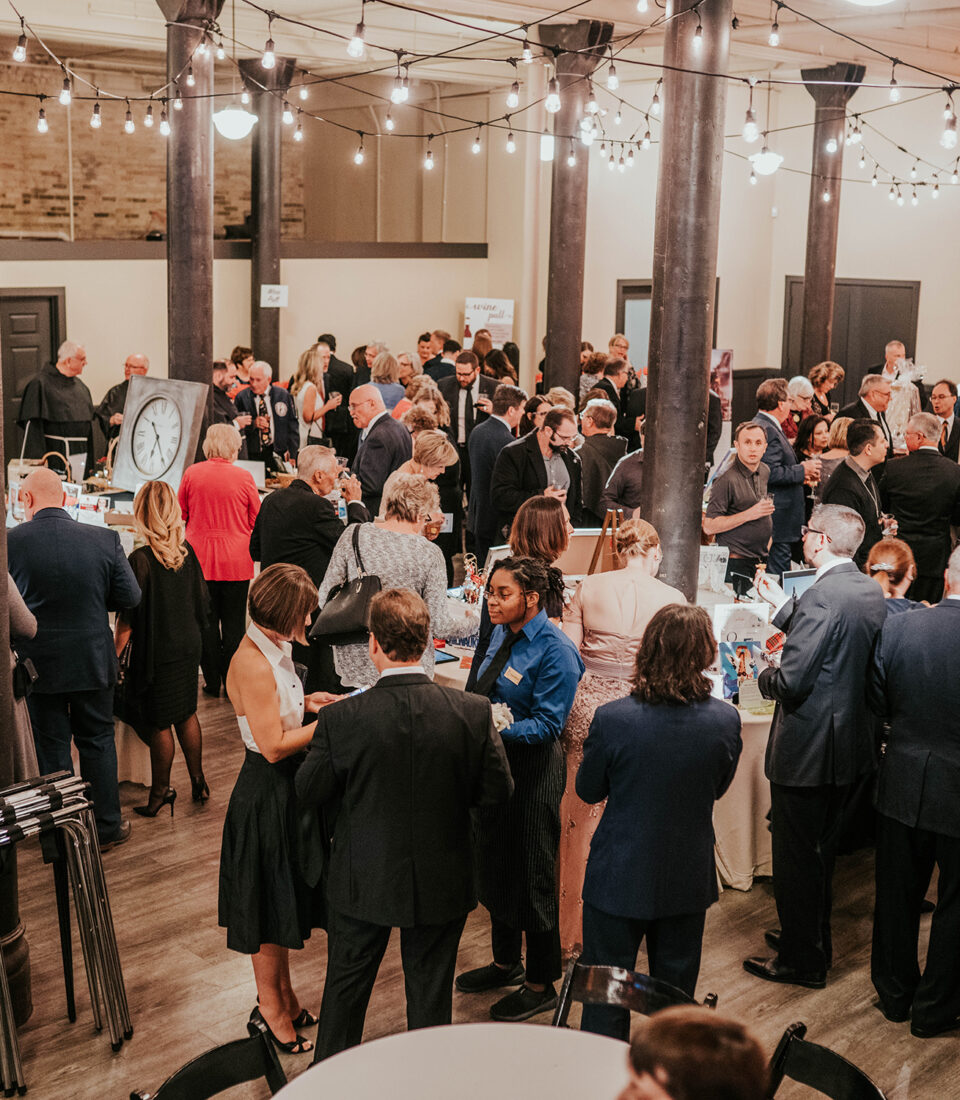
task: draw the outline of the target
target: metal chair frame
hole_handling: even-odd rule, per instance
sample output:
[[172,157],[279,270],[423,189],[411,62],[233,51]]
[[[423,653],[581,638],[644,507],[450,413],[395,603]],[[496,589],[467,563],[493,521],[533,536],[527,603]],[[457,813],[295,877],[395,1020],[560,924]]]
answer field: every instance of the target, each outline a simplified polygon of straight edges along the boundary
[[785,1030],[770,1062],[770,1084],[768,1098],[774,1097],[785,1077],[798,1082],[834,1100],[886,1100],[884,1093],[863,1071],[834,1051],[805,1039],[807,1028],[803,1022],[795,1022]]

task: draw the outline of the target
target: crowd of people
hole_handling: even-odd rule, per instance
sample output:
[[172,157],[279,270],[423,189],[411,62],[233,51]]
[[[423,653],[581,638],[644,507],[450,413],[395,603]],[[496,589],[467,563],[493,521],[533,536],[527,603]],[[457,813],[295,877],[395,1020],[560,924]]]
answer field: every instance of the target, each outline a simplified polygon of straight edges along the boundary
[[[709,615],[656,577],[663,557],[659,532],[640,516],[646,391],[621,333],[602,354],[584,345],[578,394],[559,387],[529,396],[518,384],[516,347],[497,349],[482,329],[469,350],[438,329],[398,356],[372,341],[341,362],[331,333],[305,350],[287,384],[245,346],[213,364],[214,419],[176,494],[162,482],[146,482],[133,501],[140,547],[126,559],[115,531],[68,521],[59,474],[37,467],[20,489],[26,522],[8,534],[19,659],[36,669],[17,743],[25,771],[69,769],[71,738],[91,787],[102,848],[125,842],[131,831],[119,812],[113,714],[128,722],[150,749],[152,782],[143,817],[175,805],[170,766],[179,741],[197,803],[208,800],[196,692],[229,697],[245,755],[227,810],[221,857],[219,915],[230,949],[251,955],[258,998],[253,1014],[282,1050],[324,1058],[361,1041],[367,1004],[392,927],[400,928],[409,1028],[450,1023],[453,994],[503,990],[490,1016],[516,1022],[553,1010],[564,958],[633,969],[644,941],[651,975],[695,996],[706,911],[717,898],[712,809],[734,778],[741,750],[739,712],[713,696],[705,672],[718,655]],[[960,550],[950,551],[960,512],[956,384],[940,380],[929,394],[898,376],[904,348],[894,342],[846,410],[828,401],[844,370],[825,362],[800,379],[768,379],[756,390],[757,416],[733,427],[732,446],[706,487],[702,534],[729,549],[728,581],[772,604],[774,625],[786,633],[781,664],[760,674],[760,692],[777,703],[767,754],[778,927],[766,933],[774,954],[745,959],[746,971],[767,981],[823,988],[832,963],[832,870],[844,823],[876,779],[877,901],[871,970],[882,1013],[924,1038],[956,1027],[960,1016],[960,893],[956,661],[960,602]],[[96,408],[75,389],[86,353],[67,343],[21,415],[45,447],[117,434],[127,379],[150,368],[144,356],[128,356],[124,379]],[[571,594],[557,565],[576,529],[599,525],[611,507],[624,511],[614,539],[621,570],[586,577]],[[301,1004],[290,982],[289,957],[319,927],[328,935],[328,971],[318,1015]],[[310,640],[322,607],[361,591],[366,577],[380,581],[360,637]],[[464,692],[433,683],[434,639],[480,636]],[[490,963],[455,975],[457,950],[467,914],[481,901],[490,915]],[[485,567],[485,597],[478,612],[446,594],[465,551],[483,567],[493,546],[509,548]],[[935,864],[941,877],[925,969],[917,967],[919,915]],[[626,1013],[597,1005],[584,1009],[583,1028],[626,1038]],[[241,456],[296,475],[262,501]],[[816,582],[797,600],[776,583],[794,562],[816,569]],[[720,397],[710,393],[705,478],[720,436]],[[884,414],[894,392],[906,397],[902,424],[893,432]]]

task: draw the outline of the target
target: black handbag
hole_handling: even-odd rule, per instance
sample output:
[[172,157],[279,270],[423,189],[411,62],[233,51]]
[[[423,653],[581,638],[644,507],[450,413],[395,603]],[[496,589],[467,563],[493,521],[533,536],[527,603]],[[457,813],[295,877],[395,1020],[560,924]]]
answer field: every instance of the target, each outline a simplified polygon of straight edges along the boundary
[[135,693],[131,672],[132,638],[125,645],[118,658],[118,672],[114,690],[113,713],[115,717],[128,724],[135,724],[142,720],[139,701]]
[[340,646],[367,642],[369,634],[369,617],[370,601],[382,590],[379,576],[365,574],[359,550],[359,524],[353,524],[352,539],[358,574],[354,580],[345,582],[332,588],[325,603],[309,633],[309,639],[322,641],[327,644]]

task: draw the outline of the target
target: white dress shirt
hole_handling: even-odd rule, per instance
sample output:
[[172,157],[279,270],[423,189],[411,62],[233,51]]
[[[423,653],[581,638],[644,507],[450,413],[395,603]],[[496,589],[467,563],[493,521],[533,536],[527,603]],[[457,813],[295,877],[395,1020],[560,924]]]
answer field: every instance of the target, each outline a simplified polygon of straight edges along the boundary
[[383,410],[375,415],[368,423],[366,427],[361,431],[360,438],[361,442],[365,440],[374,424],[383,417],[388,415],[387,410]]
[[460,387],[458,397],[458,444],[466,444],[466,403],[468,392],[472,401],[474,412],[474,420],[476,420],[476,403],[479,395],[480,377],[479,372],[472,384],[467,388]]

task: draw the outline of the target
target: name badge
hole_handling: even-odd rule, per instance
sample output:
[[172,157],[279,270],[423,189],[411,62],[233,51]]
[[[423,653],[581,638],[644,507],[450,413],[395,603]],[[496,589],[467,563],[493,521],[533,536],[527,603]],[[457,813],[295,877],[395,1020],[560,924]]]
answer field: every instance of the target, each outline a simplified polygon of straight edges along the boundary
[[518,686],[523,678],[521,674],[511,667],[508,667],[504,673],[505,678],[514,684]]

